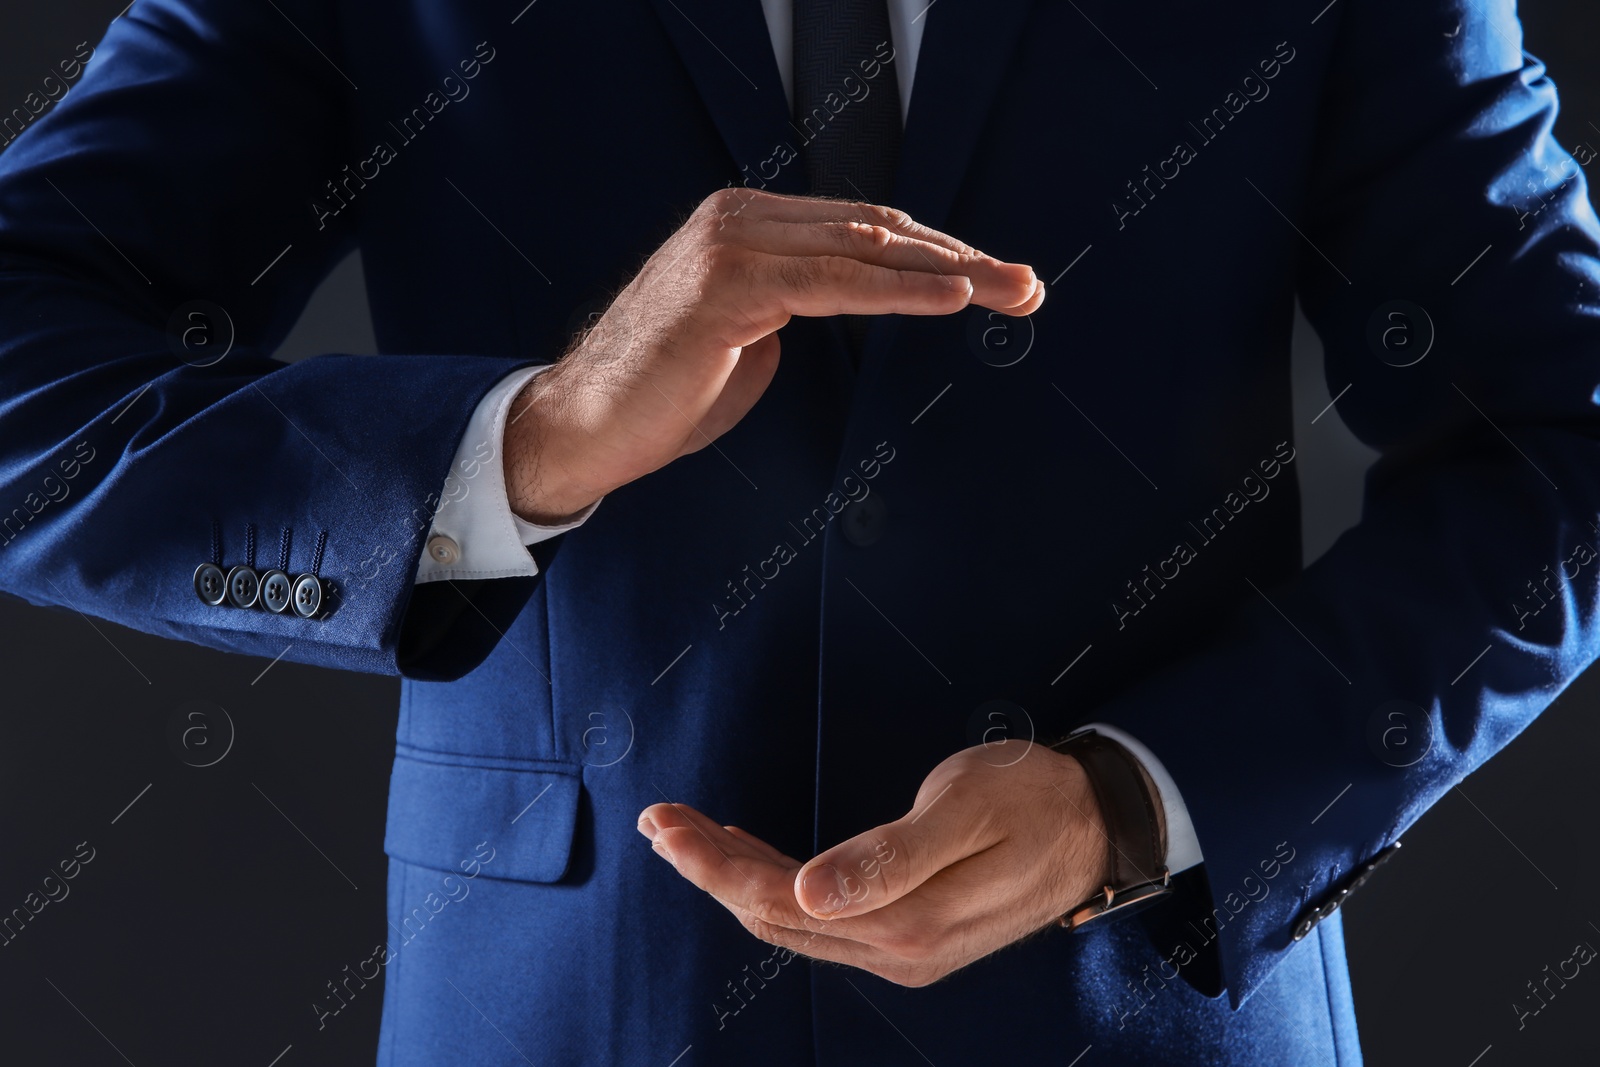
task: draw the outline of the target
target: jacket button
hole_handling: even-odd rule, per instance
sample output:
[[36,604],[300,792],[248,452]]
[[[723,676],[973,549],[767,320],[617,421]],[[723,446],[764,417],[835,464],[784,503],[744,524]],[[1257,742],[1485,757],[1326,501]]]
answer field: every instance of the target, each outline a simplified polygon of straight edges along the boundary
[[293,608],[300,617],[314,618],[321,608],[323,601],[323,589],[320,581],[316,576],[306,573],[299,576],[295,579],[293,587]]
[[260,584],[255,571],[248,566],[240,565],[234,567],[227,575],[227,599],[235,606],[241,608],[250,608],[257,602]]
[[199,565],[194,574],[194,586],[197,596],[205,603],[211,606],[220,606],[227,597],[227,577],[220,567],[210,562]]
[[281,614],[289,608],[292,596],[292,581],[285,572],[276,569],[267,572],[261,577],[260,599],[262,606],[272,613]]
[[860,500],[853,502],[844,509],[840,516],[843,537],[852,544],[863,547],[870,545],[879,540],[885,531],[887,520],[887,509],[880,493],[873,493]]
[[429,539],[426,546],[429,557],[437,563],[448,566],[456,563],[460,557],[460,551],[457,542],[446,535],[437,534]]

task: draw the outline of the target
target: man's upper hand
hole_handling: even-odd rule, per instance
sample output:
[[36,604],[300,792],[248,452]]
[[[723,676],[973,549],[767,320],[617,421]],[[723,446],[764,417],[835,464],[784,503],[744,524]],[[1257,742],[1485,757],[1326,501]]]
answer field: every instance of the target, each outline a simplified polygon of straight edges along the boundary
[[1031,313],[1043,301],[1043,286],[1029,266],[998,261],[945,234],[921,225],[896,208],[729,188],[713,193],[649,259],[593,326],[551,371],[534,379],[514,401],[505,443],[506,483],[513,512],[534,523],[557,524],[610,491],[708,444],[736,424],[762,395],[775,373],[779,356],[777,332],[792,316],[950,314],[974,304],[1017,316]]

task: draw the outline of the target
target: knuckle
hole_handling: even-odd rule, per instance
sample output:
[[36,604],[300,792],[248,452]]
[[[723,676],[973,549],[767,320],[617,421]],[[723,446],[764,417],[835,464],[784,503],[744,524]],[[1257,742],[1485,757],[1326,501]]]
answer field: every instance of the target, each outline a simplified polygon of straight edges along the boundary
[[967,807],[975,792],[972,788],[972,767],[967,756],[952,757],[943,769],[945,773],[939,777],[944,781],[937,789],[920,798],[919,807],[925,811],[937,812],[940,824]]
[[716,214],[738,210],[744,203],[744,194],[729,185],[711,193],[702,202],[702,207],[709,213]]
[[893,242],[896,236],[892,231],[883,225],[857,220],[833,220],[819,225],[822,230],[843,248],[854,250],[865,246],[879,248],[887,246]]
[[765,940],[765,931],[766,925],[748,910],[740,910],[737,914],[737,918],[743,928],[748,932],[758,938]]
[[[971,276],[974,270],[981,269],[990,261],[985,257],[969,249],[962,251],[941,249],[940,255],[950,257],[949,273]],[[1011,742],[1014,746],[1012,752],[1013,756],[1016,749],[1020,749],[1031,740],[1025,737],[1008,737],[997,743]]]
[[738,914],[738,919],[747,932],[765,942],[777,945],[783,945],[788,931],[784,928],[765,919],[748,909],[741,909]]
[[896,208],[876,205],[868,205],[869,209],[877,215],[880,224],[897,231],[909,230],[917,225],[907,212]]
[[701,255],[702,270],[707,277],[714,282],[721,282],[744,276],[748,269],[741,249],[733,245],[720,242],[712,242],[707,245]]
[[792,930],[795,944],[791,947],[808,945],[820,938],[827,938],[835,935],[837,931],[829,929],[828,921],[815,919],[808,915],[802,913],[800,919],[802,928]]
[[755,195],[751,190],[726,187],[707,196],[685,226],[703,240],[714,240],[741,222]]
[[813,229],[821,237],[826,238],[843,248],[849,248],[858,242],[858,231],[852,228],[847,221],[839,220],[816,223]]
[[809,292],[822,278],[823,268],[816,260],[805,257],[783,257],[775,268],[780,281],[786,287],[799,292]]
[[717,209],[698,213],[690,221],[685,228],[694,239],[705,245],[714,245],[723,238],[730,226],[735,225],[739,217],[737,210],[725,210]]
[[783,917],[778,906],[772,901],[764,899],[760,899],[755,901],[745,909],[753,919],[764,926],[773,927],[781,927]]
[[856,236],[858,241],[863,241],[877,248],[885,248],[891,245],[896,239],[897,235],[886,226],[871,223],[858,226],[853,232]]
[[786,948],[781,931],[777,928],[753,918],[748,918],[742,922],[746,930],[750,935],[765,943]]
[[880,269],[854,257],[829,257],[826,262],[829,281],[854,289],[867,290],[873,286],[875,281],[874,275]]

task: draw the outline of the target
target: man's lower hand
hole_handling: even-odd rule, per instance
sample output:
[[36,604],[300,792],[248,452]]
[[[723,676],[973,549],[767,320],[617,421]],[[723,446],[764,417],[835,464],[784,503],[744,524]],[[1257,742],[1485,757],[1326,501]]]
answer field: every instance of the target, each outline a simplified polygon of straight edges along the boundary
[[962,750],[939,765],[925,780],[908,815],[839,844],[803,864],[737,827],[722,826],[684,804],[655,804],[642,812],[639,828],[683,876],[713,896],[760,939],[813,958],[855,966],[903,986],[924,986],[1043,928],[1111,881],[1113,851],[1092,788],[1076,759],[1040,745],[1014,740]]

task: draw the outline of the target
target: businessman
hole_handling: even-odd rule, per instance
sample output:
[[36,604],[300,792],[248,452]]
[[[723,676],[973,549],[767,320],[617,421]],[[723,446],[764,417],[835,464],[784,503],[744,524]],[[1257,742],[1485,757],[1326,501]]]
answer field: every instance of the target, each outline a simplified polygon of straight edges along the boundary
[[[1599,653],[1591,527],[1600,517],[1600,237],[1579,163],[1550,137],[1557,99],[1504,0],[1188,3],[617,0],[589,5],[139,0],[114,23],[73,89],[0,156],[0,585],[31,599],[227,650],[404,677],[387,831],[389,939],[354,969],[385,988],[380,1063],[1066,1063],[1360,1063],[1338,911],[1433,801],[1512,739]],[[1382,457],[1367,483],[1362,522],[1302,573],[1287,355],[1296,296],[1323,338],[1340,415]],[[353,247],[362,249],[381,357],[329,353],[286,367],[270,357],[320,278]]]

